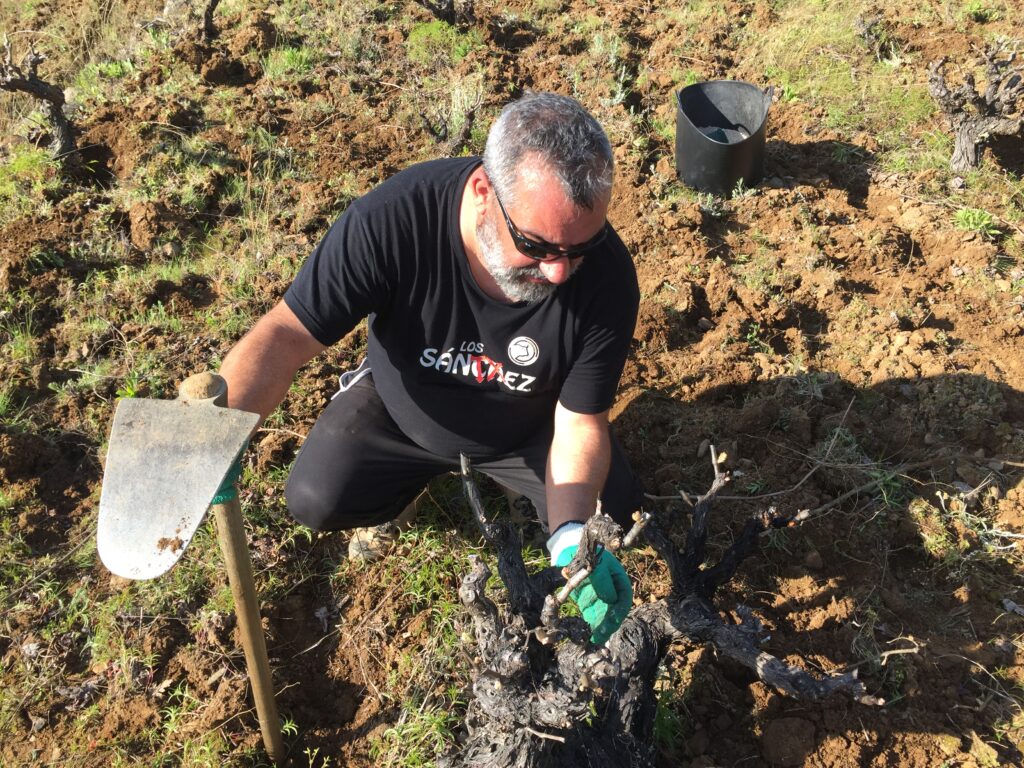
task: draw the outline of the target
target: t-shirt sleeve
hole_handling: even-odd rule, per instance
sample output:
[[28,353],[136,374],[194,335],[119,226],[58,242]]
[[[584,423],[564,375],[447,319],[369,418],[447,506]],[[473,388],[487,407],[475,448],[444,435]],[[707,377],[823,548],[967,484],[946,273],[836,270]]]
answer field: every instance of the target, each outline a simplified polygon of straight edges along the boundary
[[304,264],[283,299],[310,333],[322,344],[330,346],[347,334],[361,320],[384,305],[388,291],[383,251],[373,237],[361,207],[358,202],[352,204],[332,227]]
[[601,413],[612,406],[625,361],[631,345],[639,304],[639,288],[631,260],[626,252],[625,257],[629,269],[623,269],[616,279],[605,281],[602,292],[590,302],[581,330],[582,346],[571,367],[559,394],[559,402],[570,411],[586,414]]

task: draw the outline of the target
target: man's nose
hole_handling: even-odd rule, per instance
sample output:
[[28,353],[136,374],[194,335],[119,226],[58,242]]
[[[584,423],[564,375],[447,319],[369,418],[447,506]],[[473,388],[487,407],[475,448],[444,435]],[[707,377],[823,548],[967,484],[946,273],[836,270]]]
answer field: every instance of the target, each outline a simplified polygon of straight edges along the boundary
[[563,256],[552,260],[540,262],[539,267],[540,271],[549,282],[556,285],[565,282],[569,277],[571,273],[571,267],[569,258]]

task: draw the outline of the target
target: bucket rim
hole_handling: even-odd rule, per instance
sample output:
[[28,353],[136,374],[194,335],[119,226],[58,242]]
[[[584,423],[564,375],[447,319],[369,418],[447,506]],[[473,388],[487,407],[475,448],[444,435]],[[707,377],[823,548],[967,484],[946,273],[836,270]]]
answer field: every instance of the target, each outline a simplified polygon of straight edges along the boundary
[[[760,122],[743,141],[747,141],[760,131],[766,125],[774,91],[774,85],[769,85],[763,89],[752,83],[740,80],[709,80],[690,84],[676,91],[677,114],[683,117],[694,130],[700,130],[687,113],[683,105],[683,94],[692,89],[710,85],[735,85],[755,91],[760,95],[764,102],[764,112]],[[703,134],[708,141],[724,146],[731,146],[730,142],[724,142]]]

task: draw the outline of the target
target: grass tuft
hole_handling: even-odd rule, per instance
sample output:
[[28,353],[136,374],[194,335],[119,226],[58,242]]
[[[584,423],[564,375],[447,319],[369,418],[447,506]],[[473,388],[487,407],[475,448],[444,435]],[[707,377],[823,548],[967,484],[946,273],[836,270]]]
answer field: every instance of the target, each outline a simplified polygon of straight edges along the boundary
[[406,42],[407,56],[412,63],[425,67],[440,66],[450,66],[457,64],[482,43],[479,33],[474,30],[462,32],[446,22],[438,20],[416,25],[410,33]]
[[303,46],[296,47],[286,46],[272,51],[263,62],[264,75],[268,80],[277,81],[300,78],[310,74],[316,65],[322,61],[322,54],[317,50]]
[[60,188],[61,184],[59,165],[46,150],[22,144],[15,146],[0,165],[0,227],[22,216],[48,205],[48,198]]

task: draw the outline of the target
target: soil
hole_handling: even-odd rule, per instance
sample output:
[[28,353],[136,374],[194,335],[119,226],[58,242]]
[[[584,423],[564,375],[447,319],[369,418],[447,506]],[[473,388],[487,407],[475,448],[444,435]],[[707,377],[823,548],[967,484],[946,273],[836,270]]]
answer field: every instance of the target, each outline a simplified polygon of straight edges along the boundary
[[[745,603],[766,623],[766,651],[820,673],[859,667],[871,690],[891,703],[874,709],[840,697],[812,706],[785,697],[699,648],[671,648],[666,666],[690,686],[675,706],[684,722],[677,741],[663,749],[664,766],[904,766],[1020,764],[1023,748],[1019,702],[1006,693],[1024,684],[1024,617],[1004,608],[1005,597],[1024,605],[1019,538],[1000,538],[1001,553],[986,549],[982,529],[943,513],[957,502],[991,528],[1024,536],[1024,299],[992,265],[1023,233],[1011,230],[995,241],[954,228],[949,207],[922,200],[919,179],[883,171],[872,162],[873,138],[844,139],[803,103],[779,100],[770,108],[764,182],[751,195],[728,201],[720,217],[687,198],[667,199],[663,180],[674,178],[672,146],[656,135],[644,154],[616,144],[617,182],[609,219],[634,256],[643,297],[632,350],[612,413],[617,435],[652,495],[698,492],[710,485],[709,444],[723,452],[734,479],[712,525],[712,548],[721,551],[747,515],[764,503],[819,511],[800,528],[767,538],[764,555],[746,564],[718,601],[726,613]],[[74,247],[101,218],[131,243],[131,258],[161,258],[161,247],[190,234],[188,217],[167,199],[128,204],[107,190],[130,178],[150,150],[142,125],[157,122],[204,137],[249,170],[255,159],[244,130],[264,127],[297,152],[315,151],[322,178],[282,185],[276,236],[298,251],[311,248],[349,196],[330,181],[345,176],[360,191],[437,149],[420,122],[396,114],[387,83],[402,80],[403,36],[379,33],[383,73],[373,78],[324,70],[322,79],[273,90],[253,63],[280,40],[280,32],[263,16],[220,19],[221,36],[211,44],[181,43],[170,53],[201,76],[200,90],[187,96],[155,96],[165,63],[141,71],[127,101],[98,108],[81,120],[79,142],[106,172],[87,195],[74,194],[0,232],[0,290],[31,290],[38,301],[37,329],[48,358],[27,372],[0,358],[0,373],[24,397],[45,400],[79,360],[114,342],[100,333],[80,343],[57,307],[60,292],[106,264]],[[423,647],[432,630],[429,610],[404,617],[396,607],[398,588],[370,566],[337,599],[320,584],[302,581],[282,600],[262,606],[272,664],[279,682],[278,707],[302,725],[305,745],[336,765],[373,766],[368,744],[396,722],[398,704],[381,693],[404,653]],[[157,725],[171,684],[186,682],[201,706],[177,741],[218,729],[240,750],[260,743],[231,615],[217,613],[196,629],[177,616],[152,617],[125,632],[153,663],[133,675],[114,667],[86,668],[83,649],[51,643],[74,687],[30,705],[0,748],[0,763],[13,766],[60,754],[79,708],[97,707],[96,752],[80,764],[108,765],[104,743]],[[45,437],[0,427],[0,480],[9,499],[40,498],[12,526],[33,553],[67,553],[69,532],[95,512],[101,475],[100,447],[76,428],[88,412],[110,420],[113,391],[97,390],[59,408]],[[628,42],[627,66],[651,75],[632,97],[636,106],[671,115],[664,65],[682,45],[715,76],[762,81],[763,74],[747,70],[734,38],[740,18],[747,32],[770,34],[773,13],[762,4],[728,0],[718,22],[695,31],[657,23],[643,4],[615,4],[606,13]],[[569,22],[590,12],[588,2],[568,0],[550,38],[512,22],[486,25],[486,44],[461,65],[486,69],[489,81],[566,92],[566,76],[587,46]],[[269,431],[254,442],[253,465],[260,474],[287,467],[329,394],[330,379],[360,345],[359,331],[301,374],[312,395],[286,400],[287,429]],[[143,349],[158,349],[181,376],[203,367],[217,349],[200,320],[181,333],[126,324],[117,334]],[[179,281],[158,280],[139,295],[110,297],[128,307],[176,306],[181,316],[231,300],[209,275],[190,274]],[[886,19],[918,60],[966,52],[976,40],[954,25],[925,31],[885,10]],[[12,611],[0,641],[3,675],[30,654],[44,616]],[[220,86],[241,91],[243,125],[205,125],[201,101]],[[102,599],[126,587],[96,563],[79,571],[66,558],[56,571]],[[663,596],[665,579],[649,552],[631,559],[640,601]],[[289,565],[278,541],[251,541],[257,570]],[[888,506],[879,502],[878,461],[905,477]],[[288,283],[268,272],[251,286],[268,308]],[[601,80],[577,84],[580,100],[595,105],[610,96]],[[344,535],[311,544],[311,557],[338,557]],[[219,187],[210,191],[209,210],[230,211]],[[325,639],[319,611],[343,629]],[[977,497],[949,500],[978,487]]]

